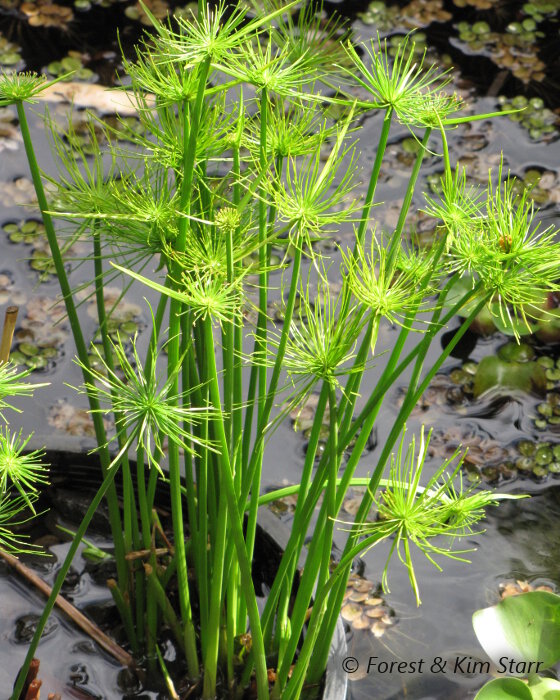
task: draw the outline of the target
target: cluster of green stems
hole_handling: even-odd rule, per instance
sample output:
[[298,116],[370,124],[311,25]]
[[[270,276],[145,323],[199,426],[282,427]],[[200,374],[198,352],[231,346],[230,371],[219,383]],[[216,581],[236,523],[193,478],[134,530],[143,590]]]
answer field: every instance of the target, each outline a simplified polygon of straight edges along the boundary
[[[554,282],[550,259],[560,260],[552,232],[533,234],[531,207],[502,182],[484,197],[468,188],[459,170],[451,170],[446,131],[476,117],[451,117],[461,104],[455,96],[442,92],[442,75],[414,63],[414,46],[404,41],[392,63],[382,43],[365,46],[362,57],[353,46],[339,43],[336,25],[321,35],[314,14],[290,4],[250,18],[243,9],[199,6],[199,17],[164,25],[153,19],[154,35],[125,66],[147,138],[130,132],[131,147],[113,143],[111,128],[101,123],[110,156],[86,157],[70,128],[63,138],[53,131],[54,151],[61,164],[51,201],[47,200],[24,108],[48,83],[33,75],[0,76],[0,104],[15,103],[31,173],[76,347],[97,438],[103,481],[80,526],[59,572],[26,659],[31,661],[50,611],[95,510],[106,498],[114,542],[117,582],[111,589],[133,652],[164,664],[157,648],[160,627],[167,624],[184,656],[189,677],[200,684],[203,699],[215,698],[218,683],[233,693],[255,677],[258,697],[294,700],[320,684],[354,558],[381,540],[391,536],[419,597],[410,554],[411,543],[427,555],[457,556],[447,547],[430,544],[432,535],[459,537],[469,533],[495,497],[450,489],[453,473],[440,469],[425,491],[418,484],[427,450],[403,449],[405,423],[420,397],[484,305],[493,299],[511,317],[525,316]],[[268,438],[290,409],[303,405],[313,390],[319,394],[299,485],[260,495]],[[103,371],[93,369],[54,220],[81,221],[81,233],[91,239]],[[104,289],[108,274],[143,283],[158,296],[146,358],[141,359],[133,338],[132,361],[123,341],[110,341]],[[398,121],[414,133],[419,145],[394,232],[378,238],[371,221],[376,189],[392,126]],[[251,575],[259,508],[288,493],[298,493],[291,534],[261,613]],[[406,226],[427,148],[443,150],[442,197],[427,201],[426,210],[440,225],[429,251],[406,246]],[[364,115],[372,112],[383,114],[377,148],[363,203],[351,200],[355,154],[350,140]],[[386,396],[406,376],[407,390],[392,429],[379,448],[374,469],[366,479],[355,474]],[[341,255],[342,290],[335,296],[327,279],[329,261],[316,243],[347,222],[354,227],[355,243]],[[371,395],[359,395],[386,320],[401,327]],[[332,555],[337,519],[350,486],[367,487],[338,561]],[[286,285],[281,328],[273,328],[269,318],[273,245],[287,251],[280,270]],[[157,557],[156,546],[164,535],[154,506],[163,488],[169,488],[173,538],[166,557]],[[436,361],[425,367],[436,334],[467,307],[468,313]],[[467,269],[473,287],[452,305],[445,304],[449,292]],[[390,511],[381,528],[368,521],[373,504]],[[104,426],[104,415],[114,416],[116,456]],[[319,452],[321,428],[328,413],[329,436],[325,451]],[[504,238],[511,211],[520,211],[519,225]],[[357,77],[362,99],[350,98],[347,83]],[[25,664],[11,696],[18,699],[25,675]],[[240,653],[237,645],[249,629],[251,644]],[[411,331],[420,334],[412,350],[404,352]],[[117,501],[116,478],[122,480],[122,509]],[[257,323],[250,335],[247,317],[255,310]],[[142,550],[150,552],[144,561],[126,555]],[[337,123],[331,117],[335,109],[346,113]],[[160,277],[145,271],[149,265],[163,271]],[[176,592],[178,606],[170,604],[170,590]]]

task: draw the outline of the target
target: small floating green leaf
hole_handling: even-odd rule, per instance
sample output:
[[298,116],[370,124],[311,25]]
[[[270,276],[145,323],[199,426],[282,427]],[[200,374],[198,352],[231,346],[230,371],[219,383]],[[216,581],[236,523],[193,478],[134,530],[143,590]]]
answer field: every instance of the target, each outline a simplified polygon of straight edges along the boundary
[[496,356],[486,356],[479,364],[474,378],[473,393],[475,398],[494,387],[503,387],[511,389],[519,389],[526,392],[541,395],[545,395],[547,382],[545,371],[541,365],[536,362],[507,362]]

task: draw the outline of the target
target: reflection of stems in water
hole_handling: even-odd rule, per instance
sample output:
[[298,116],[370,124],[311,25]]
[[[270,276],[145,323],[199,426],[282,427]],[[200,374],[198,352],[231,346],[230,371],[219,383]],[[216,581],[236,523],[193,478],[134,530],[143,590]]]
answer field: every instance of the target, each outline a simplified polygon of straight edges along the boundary
[[[106,635],[102,631],[96,624],[91,621],[74,606],[68,601],[60,595],[56,596],[55,604],[73,620],[78,627],[79,627],[120,663],[125,666],[134,666],[134,661],[131,655]],[[24,578],[47,596],[51,596],[52,588],[46,583],[29,568],[22,563],[15,557],[0,549],[0,557],[5,561]]]
[[29,647],[26,657],[15,684],[11,700],[19,700],[29,666],[33,658],[51,611],[58,599],[58,595],[78,549],[80,543],[87,530],[92,518],[113,482],[118,468],[118,462],[113,462],[109,467],[106,476],[91,502],[78,529],[60,569],[41,615],[37,623],[35,633]]

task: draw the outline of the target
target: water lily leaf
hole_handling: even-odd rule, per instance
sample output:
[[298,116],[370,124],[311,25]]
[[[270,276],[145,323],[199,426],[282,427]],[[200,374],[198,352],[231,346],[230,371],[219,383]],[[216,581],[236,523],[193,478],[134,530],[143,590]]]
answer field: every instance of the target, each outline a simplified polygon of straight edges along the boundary
[[492,317],[496,328],[505,335],[518,337],[533,334],[538,327],[538,324],[532,320],[528,320],[528,324],[521,317],[513,317],[506,322],[502,319],[497,304],[492,315]]
[[527,362],[533,360],[535,357],[535,351],[533,347],[527,344],[514,342],[512,341],[498,349],[498,356],[503,360],[507,362]]
[[474,379],[473,390],[474,398],[478,397],[490,388],[497,387],[506,387],[510,389],[519,389],[526,392],[541,395],[545,394],[547,381],[544,368],[536,362],[508,362],[496,356],[488,356],[483,358],[477,367]]
[[[516,668],[508,667],[507,671],[527,675],[536,670],[540,671],[557,663],[560,659],[560,596],[544,591],[534,591],[515,596],[507,597],[495,606],[479,610],[473,614],[473,627],[480,643],[488,655],[500,669],[502,659],[513,660],[520,662]],[[540,662],[538,669],[531,669],[528,662]]]
[[[450,288],[445,299],[445,307],[449,309],[453,307],[461,301],[473,288],[475,283],[471,275],[465,274],[454,283]],[[488,305],[485,305],[477,315],[471,325],[471,330],[481,335],[491,335],[496,329],[495,318]],[[479,297],[475,296],[463,305],[458,314],[463,317],[467,317],[475,308],[479,301]]]
[[[470,275],[466,274],[458,279],[449,289],[445,299],[445,308],[451,308],[461,301],[469,292],[471,292],[475,284],[473,279]],[[475,297],[464,304],[460,311],[460,315],[466,317],[474,309],[479,300]]]
[[550,343],[556,343],[560,342],[560,309],[555,308],[546,311],[548,312],[537,322],[536,335],[541,342]]
[[517,678],[499,678],[491,681],[483,686],[483,687],[475,697],[474,700],[532,700],[533,697],[527,685]]
[[533,700],[557,700],[560,696],[560,681],[553,679],[536,676],[529,681],[529,686]]

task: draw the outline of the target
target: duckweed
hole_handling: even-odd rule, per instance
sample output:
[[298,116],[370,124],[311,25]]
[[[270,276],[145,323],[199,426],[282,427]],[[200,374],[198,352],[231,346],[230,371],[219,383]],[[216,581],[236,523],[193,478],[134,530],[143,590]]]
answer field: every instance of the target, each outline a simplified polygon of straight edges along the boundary
[[394,28],[398,25],[400,12],[397,6],[388,6],[380,0],[375,0],[370,3],[365,11],[357,13],[357,17],[366,25],[374,25],[380,31],[386,31]]
[[545,76],[545,63],[537,57],[538,39],[545,37],[544,33],[538,30],[537,24],[533,18],[527,18],[519,22],[511,22],[503,33],[493,31],[488,22],[484,21],[478,21],[471,24],[466,21],[460,21],[455,26],[459,35],[459,41],[466,45],[470,52],[488,56],[500,68],[509,70],[513,75],[524,83],[528,83],[532,81],[541,82]]
[[45,229],[43,223],[36,219],[28,219],[17,222],[9,222],[3,225],[2,228],[4,232],[8,237],[11,242],[16,244],[20,243],[31,244],[36,242],[38,236],[41,236],[45,234]]
[[524,13],[532,17],[537,22],[543,21],[547,16],[555,14],[558,10],[558,3],[554,1],[542,0],[534,0],[523,5],[522,9]]
[[518,95],[511,99],[504,96],[498,96],[498,102],[500,109],[504,111],[512,109],[521,110],[521,111],[508,115],[511,120],[519,123],[528,133],[531,139],[535,141],[548,141],[556,138],[559,121],[558,115],[550,109],[546,108],[544,102],[541,98],[535,97],[529,99],[523,95]]
[[93,82],[98,79],[94,71],[84,65],[90,60],[90,56],[76,51],[70,51],[67,55],[61,59],[50,63],[46,68],[46,72],[50,75],[57,78],[63,76],[62,81],[74,81]]
[[5,38],[0,31],[0,66],[13,67],[17,65],[22,59],[20,54],[21,50],[21,47]]

